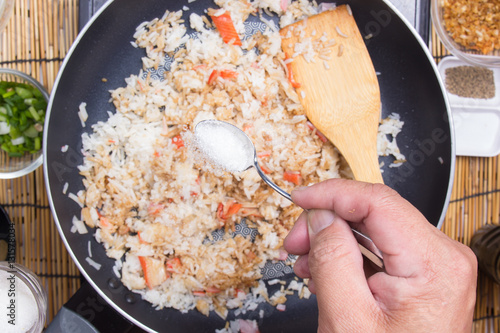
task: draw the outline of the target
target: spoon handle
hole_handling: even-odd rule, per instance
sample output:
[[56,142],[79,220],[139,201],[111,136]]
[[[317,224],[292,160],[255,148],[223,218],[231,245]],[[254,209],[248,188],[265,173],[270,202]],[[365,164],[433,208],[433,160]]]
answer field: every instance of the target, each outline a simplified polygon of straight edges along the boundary
[[[384,267],[383,257],[381,252],[376,246],[370,238],[357,230],[351,227],[353,234],[357,241],[362,254],[380,269],[383,271]],[[269,178],[265,174],[260,167],[257,160],[257,156],[254,156],[254,165],[258,173],[263,180],[273,189],[281,195],[287,199],[293,202],[290,194],[278,186]]]
[[290,194],[275,184],[272,180],[267,177],[260,167],[257,161],[257,157],[255,157],[254,161],[254,165],[258,173],[263,180],[273,189],[281,195],[287,199],[293,202]]

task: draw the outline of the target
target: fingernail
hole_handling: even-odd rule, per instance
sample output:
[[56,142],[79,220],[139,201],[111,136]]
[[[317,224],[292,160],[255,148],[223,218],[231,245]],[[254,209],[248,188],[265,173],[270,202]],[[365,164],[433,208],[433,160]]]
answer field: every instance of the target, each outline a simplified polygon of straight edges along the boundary
[[335,216],[334,212],[330,210],[312,210],[307,214],[308,220],[308,225],[310,233],[316,234],[329,226],[333,223]]

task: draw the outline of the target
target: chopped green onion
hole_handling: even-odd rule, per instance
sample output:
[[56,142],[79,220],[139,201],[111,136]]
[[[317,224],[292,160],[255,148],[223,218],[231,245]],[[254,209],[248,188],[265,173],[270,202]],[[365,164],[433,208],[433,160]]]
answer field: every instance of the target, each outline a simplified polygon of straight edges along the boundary
[[23,135],[30,138],[34,138],[38,137],[39,133],[35,127],[36,126],[32,125],[30,127],[23,132]]
[[34,150],[37,151],[41,149],[41,139],[40,137],[36,137],[34,140]]
[[2,96],[5,100],[6,99],[12,96],[16,93],[15,90],[10,90],[6,92],[7,93],[2,94]]
[[25,138],[22,136],[20,136],[16,138],[11,140],[12,145],[16,146],[21,144],[25,143]]
[[47,103],[42,93],[34,87],[28,84],[13,82],[0,81],[0,148],[12,157],[18,157],[22,156],[26,153],[35,153],[41,149],[43,133],[43,125]]
[[40,117],[36,110],[33,106],[30,106],[28,109],[30,113],[36,121],[39,121],[40,119]]
[[25,99],[33,97],[33,93],[29,90],[20,86],[16,87],[15,86],[15,90],[18,95],[23,99]]

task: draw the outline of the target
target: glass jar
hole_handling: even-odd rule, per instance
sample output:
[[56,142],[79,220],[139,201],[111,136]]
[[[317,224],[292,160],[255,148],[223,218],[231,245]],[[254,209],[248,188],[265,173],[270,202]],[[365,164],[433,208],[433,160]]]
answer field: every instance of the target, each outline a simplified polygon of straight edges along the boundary
[[0,312],[0,327],[2,327],[2,332],[31,332],[35,333],[42,332],[45,324],[47,312],[47,294],[39,279],[32,271],[20,264],[7,262],[0,262]]
[[471,240],[471,248],[478,258],[478,265],[480,269],[491,277],[495,281],[500,284],[500,225],[490,224],[485,225],[475,232]]

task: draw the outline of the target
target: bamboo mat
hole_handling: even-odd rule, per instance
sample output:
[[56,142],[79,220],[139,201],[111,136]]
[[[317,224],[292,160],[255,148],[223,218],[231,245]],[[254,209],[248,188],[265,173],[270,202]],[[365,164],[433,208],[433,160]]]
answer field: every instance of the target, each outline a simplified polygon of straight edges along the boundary
[[[16,238],[16,261],[28,267],[40,277],[47,290],[49,297],[48,318],[46,322],[50,322],[62,305],[73,295],[80,285],[80,275],[62,243],[54,223],[48,204],[42,167],[31,174],[14,180],[0,180],[0,205],[4,206],[15,224]],[[50,92],[63,59],[77,34],[78,24],[78,0],[15,0],[15,11],[5,30],[0,33],[0,67],[14,68],[30,74],[41,82]],[[487,223],[499,224],[500,210],[500,164],[497,156],[492,158],[458,157],[453,190],[449,207],[442,229],[450,237],[468,245],[475,230]],[[500,332],[500,286],[480,273],[478,281],[476,309],[474,316],[474,332]],[[430,45],[432,53],[438,63],[447,53],[432,30]]]
[[[47,322],[50,322],[61,307],[80,287],[80,274],[66,250],[60,238],[51,214],[46,193],[42,166],[31,174],[12,180],[0,180],[0,205],[4,206],[15,225],[16,241],[16,262],[23,264],[37,274],[46,288],[49,298]],[[31,75],[46,87],[49,92],[52,88],[59,68],[78,31],[78,0],[15,0],[14,13],[4,31],[0,32],[0,67],[13,68]]]

